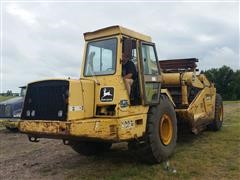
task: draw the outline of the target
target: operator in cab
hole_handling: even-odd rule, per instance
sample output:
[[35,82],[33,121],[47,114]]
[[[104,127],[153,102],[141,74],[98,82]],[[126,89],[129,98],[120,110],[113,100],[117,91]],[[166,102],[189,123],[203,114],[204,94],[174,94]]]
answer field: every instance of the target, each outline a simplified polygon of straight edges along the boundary
[[122,53],[122,74],[125,84],[126,87],[129,95],[130,96],[131,91],[131,87],[134,81],[135,79],[136,81],[137,76],[137,72],[134,64],[128,56],[124,53]]

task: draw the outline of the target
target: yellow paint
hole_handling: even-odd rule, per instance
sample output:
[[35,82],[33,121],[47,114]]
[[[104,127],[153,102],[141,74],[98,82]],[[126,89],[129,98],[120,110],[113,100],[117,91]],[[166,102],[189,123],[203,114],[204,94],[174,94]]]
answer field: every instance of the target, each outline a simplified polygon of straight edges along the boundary
[[10,128],[18,128],[20,120],[21,119],[3,119],[1,123],[2,123],[3,126]]
[[114,35],[120,35],[120,34],[124,35],[141,40],[148,42],[151,42],[151,37],[134,31],[120,26],[112,26],[104,28],[91,32],[88,32],[84,33],[84,37],[86,41],[87,41],[104,37],[106,37]]
[[[54,136],[58,138],[68,139],[69,137],[90,138],[102,140],[110,140],[115,142],[137,138],[142,137],[144,132],[146,128],[146,122],[147,114],[142,114],[140,115],[132,116],[121,118],[96,118],[81,120],[64,122],[58,121],[50,121],[48,120],[44,121],[38,120],[40,121],[20,121],[20,127],[21,131],[30,134],[35,134],[39,136]],[[59,138],[58,135],[62,135]]]
[[171,142],[173,134],[173,127],[171,119],[169,116],[170,115],[164,114],[163,115],[160,122],[161,122],[160,125],[160,131],[159,129],[161,139],[164,145],[168,145]]
[[182,82],[181,88],[182,100],[182,105],[188,105],[188,95],[187,88],[188,88],[186,84],[184,83],[186,82]]
[[68,120],[75,120],[89,118],[94,116],[94,82],[89,80],[70,80],[69,91],[69,97],[68,116]]
[[188,84],[187,85],[199,88],[203,88],[204,86],[204,84],[200,81],[198,77],[197,77],[195,72],[186,72],[182,74],[182,81],[184,81]]
[[191,126],[193,130],[200,124],[204,122],[213,120],[214,118],[215,107],[216,89],[212,86],[210,87],[206,87],[202,89],[189,106],[185,109],[176,109],[176,111],[180,118],[183,119],[188,122]]
[[[77,80],[69,79],[69,91],[68,108],[67,121],[35,120],[21,120],[20,125],[20,129],[22,132],[40,137],[52,137],[66,139],[73,137],[83,138],[87,139],[110,140],[114,142],[130,140],[143,137],[146,130],[146,126],[149,107],[143,104],[135,106],[130,106],[130,99],[126,89],[124,81],[122,77],[122,36],[134,38],[137,43],[137,59],[140,63],[140,54],[139,50],[141,41],[151,42],[151,37],[133,31],[119,26],[112,26],[92,32],[85,33],[84,37],[86,41],[83,56],[83,61],[81,72],[81,78]],[[202,119],[213,119],[216,90],[214,86],[208,81],[204,75],[196,75],[196,72],[182,72],[180,73],[163,73],[155,79],[157,82],[161,81],[161,93],[166,95],[175,107],[176,112],[180,118],[187,121],[194,129],[200,121],[201,124]],[[108,39],[109,37],[117,39],[116,72],[112,75],[85,77],[83,73],[85,64],[87,44],[90,42],[98,40]],[[113,101],[109,102],[102,102],[100,99],[100,90],[105,87],[114,87],[114,93]],[[185,105],[178,109],[170,90],[171,87],[176,87],[180,89],[181,96],[180,105]],[[192,102],[188,102],[188,87],[199,88],[200,91]],[[139,72],[140,92],[142,101],[144,96],[143,91],[144,87],[142,75],[143,70],[139,62],[137,68]],[[109,106],[115,107],[113,115],[102,114],[96,114],[97,108],[101,107],[101,113],[106,112]],[[128,106],[124,107],[119,106],[122,100],[128,101]],[[168,140],[164,141],[167,145]]]
[[199,74],[201,75],[198,75],[200,81],[206,86],[210,86],[211,84],[204,74]]
[[167,90],[169,89],[163,89],[162,87],[161,92],[161,94],[165,94],[169,99],[172,103],[174,107],[176,106],[169,91]]
[[181,82],[180,81],[180,73],[161,73],[162,81],[163,84],[166,85],[172,85],[179,86]]

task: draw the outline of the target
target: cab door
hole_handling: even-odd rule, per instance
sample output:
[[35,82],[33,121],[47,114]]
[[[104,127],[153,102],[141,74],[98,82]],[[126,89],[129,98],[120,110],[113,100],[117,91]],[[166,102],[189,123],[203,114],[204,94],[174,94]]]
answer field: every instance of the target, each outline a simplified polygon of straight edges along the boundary
[[141,81],[141,90],[143,97],[143,104],[146,105],[156,104],[159,103],[160,91],[160,70],[155,45],[152,43],[140,42],[139,52],[140,56],[140,69],[139,74]]

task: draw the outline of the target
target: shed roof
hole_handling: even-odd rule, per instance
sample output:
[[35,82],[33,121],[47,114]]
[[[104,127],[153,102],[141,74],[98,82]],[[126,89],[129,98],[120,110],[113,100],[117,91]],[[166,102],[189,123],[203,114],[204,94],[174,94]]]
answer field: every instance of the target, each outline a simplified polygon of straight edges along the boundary
[[151,42],[152,40],[150,36],[139,33],[121,26],[117,25],[113,26],[111,26],[96,30],[97,31],[88,32],[84,33],[84,38],[86,41],[99,38],[104,37],[115,35],[122,34],[131,37],[148,42]]

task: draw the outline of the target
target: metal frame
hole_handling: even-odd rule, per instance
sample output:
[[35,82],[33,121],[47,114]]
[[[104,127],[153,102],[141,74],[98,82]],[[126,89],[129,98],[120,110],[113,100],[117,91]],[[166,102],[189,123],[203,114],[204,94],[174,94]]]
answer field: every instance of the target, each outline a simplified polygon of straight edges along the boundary
[[[113,36],[113,37],[111,36],[108,38],[99,39],[87,42],[86,48],[86,52],[84,56],[84,64],[83,73],[82,73],[84,77],[100,76],[104,76],[115,75],[117,71],[117,61],[118,57],[117,59],[118,53],[118,47],[119,41],[118,43],[118,38]],[[93,75],[86,75],[85,73],[86,67],[87,57],[89,49],[88,50],[89,43],[93,42],[97,42],[106,40],[110,40],[111,39],[116,39],[116,52],[115,65],[115,69],[114,73],[109,74]]]
[[[141,76],[140,80],[141,80],[141,92],[143,99],[143,105],[151,105],[158,104],[160,101],[160,92],[161,88],[160,77],[160,69],[158,61],[157,52],[156,53],[155,43],[146,42],[142,41],[139,41],[139,45],[138,49],[139,53],[139,58],[138,58],[140,62],[139,63],[140,67],[139,76]],[[144,68],[142,57],[142,45],[148,45],[153,47],[155,55],[156,61],[157,66],[158,70],[157,80],[156,81],[146,80],[146,77],[153,77],[153,76],[149,74],[150,75],[145,75],[143,72],[143,66]],[[157,83],[159,84],[158,91],[158,98],[157,96],[158,101],[156,102],[151,102],[147,101],[145,87],[145,83],[147,82]]]

